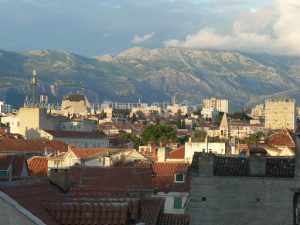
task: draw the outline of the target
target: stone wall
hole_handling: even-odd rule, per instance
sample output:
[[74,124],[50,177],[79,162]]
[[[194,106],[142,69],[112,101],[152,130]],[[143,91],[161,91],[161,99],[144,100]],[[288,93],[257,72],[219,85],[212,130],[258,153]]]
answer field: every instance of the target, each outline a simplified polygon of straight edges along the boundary
[[292,190],[296,185],[295,178],[274,178],[252,177],[228,177],[206,176],[199,176],[195,175],[192,179],[191,196],[188,208],[190,215],[190,225],[264,225],[268,224],[277,225],[293,225],[293,199],[294,193]]

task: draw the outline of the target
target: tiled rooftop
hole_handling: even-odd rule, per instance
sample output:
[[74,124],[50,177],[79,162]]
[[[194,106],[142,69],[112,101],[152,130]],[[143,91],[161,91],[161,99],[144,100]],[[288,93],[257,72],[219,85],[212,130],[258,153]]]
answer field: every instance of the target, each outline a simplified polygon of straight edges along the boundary
[[180,147],[170,152],[169,151],[168,158],[173,159],[184,159],[185,155],[185,147],[184,145]]
[[[155,175],[153,181],[154,188],[156,188],[160,190],[171,191],[189,191],[190,187],[190,177],[188,173],[189,164],[185,163],[166,162],[162,163],[156,162],[152,165]],[[183,183],[175,183],[175,174],[178,174],[177,173],[181,174],[185,174],[185,182]]]
[[0,152],[0,170],[8,170],[9,166],[12,165],[12,175],[15,176],[20,177],[22,174],[23,168],[27,169],[25,156],[24,155],[16,154],[1,154]]
[[216,156],[218,157],[214,157],[214,163],[213,174],[219,176],[245,176],[248,174],[249,166],[249,161],[247,157],[236,157]]
[[104,156],[115,153],[122,151],[120,149],[102,148],[73,148],[72,151],[78,158],[86,158],[93,157]]
[[159,214],[163,212],[165,199],[161,198],[150,198],[148,199],[143,199],[141,202],[141,215],[140,222],[144,222],[147,225],[156,225],[158,218]]
[[70,179],[73,184],[80,184],[90,186],[106,188],[118,188],[127,190],[129,188],[133,188],[152,189],[152,184],[151,180],[152,176],[152,170],[148,168],[139,168],[117,167],[85,167],[70,167]]
[[28,160],[27,161],[30,174],[30,176],[41,177],[47,177],[48,175],[48,161],[47,157],[39,156],[36,156],[32,157]]
[[[250,176],[249,169],[249,157],[235,156],[215,156],[214,159],[213,174],[217,176]],[[265,157],[266,163],[266,177],[283,177],[290,178],[294,176],[295,163],[295,159],[291,157]]]
[[189,223],[189,215],[185,214],[161,214],[158,219],[157,225],[188,225]]
[[83,203],[67,202],[57,202],[55,203],[50,203],[46,205],[46,209],[53,217],[56,222],[61,225],[88,225],[92,224],[103,225],[111,224],[116,225],[127,225],[128,203],[91,203],[87,202]]
[[295,160],[296,159],[287,157],[279,158],[269,157],[271,158],[266,158],[266,175],[270,177],[288,177],[286,178],[294,177],[295,161]]
[[46,149],[49,152],[58,151],[67,151],[68,149],[68,144],[65,143],[61,141],[51,140],[50,141],[34,140],[13,139],[0,139],[0,151],[6,151],[4,152],[10,151],[31,152],[35,152],[44,153]]
[[270,144],[276,146],[287,146],[293,149],[295,148],[295,133],[290,130],[286,129],[282,129],[280,130],[276,130],[274,131],[268,136],[267,141]]
[[8,195],[33,214],[42,220],[48,225],[57,225],[54,219],[49,215],[45,209],[45,203],[52,201],[60,201],[64,199],[64,194],[59,191],[57,187],[52,185],[46,181],[42,181],[34,179],[35,180],[29,180],[17,182],[13,182],[9,184],[0,184],[0,191],[2,191]]

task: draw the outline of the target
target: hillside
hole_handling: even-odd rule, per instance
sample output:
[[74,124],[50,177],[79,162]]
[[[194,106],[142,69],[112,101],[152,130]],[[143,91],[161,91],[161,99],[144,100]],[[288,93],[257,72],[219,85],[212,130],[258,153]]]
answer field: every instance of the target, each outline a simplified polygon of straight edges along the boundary
[[30,93],[30,78],[32,69],[37,69],[39,78],[39,93],[49,95],[51,100],[57,102],[61,100],[62,96],[72,91],[84,91],[91,101],[101,102],[105,100],[124,101],[136,101],[140,99],[145,102],[162,101],[169,101],[174,94],[180,101],[187,100],[194,103],[200,103],[203,98],[213,96],[229,99],[232,108],[242,107],[245,103],[249,105],[261,102],[266,98],[276,97],[285,98],[291,97],[300,101],[300,58],[293,57],[249,54],[231,51],[217,51],[175,48],[148,49],[136,47],[127,50],[114,57],[107,55],[91,58],[81,56],[65,51],[59,51],[43,50],[27,52],[14,52],[0,51],[0,97],[13,104],[17,105],[23,102],[23,96]]

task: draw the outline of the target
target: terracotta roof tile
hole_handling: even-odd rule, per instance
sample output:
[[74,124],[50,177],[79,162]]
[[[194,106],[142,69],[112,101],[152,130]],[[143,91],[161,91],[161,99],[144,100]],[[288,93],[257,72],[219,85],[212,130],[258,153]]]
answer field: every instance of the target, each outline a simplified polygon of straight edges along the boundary
[[268,136],[267,141],[270,144],[276,146],[287,146],[290,148],[295,148],[295,133],[290,130],[286,129],[282,129],[280,130],[276,130],[274,131]]
[[75,224],[86,225],[94,224],[103,225],[111,224],[118,225],[126,225],[127,223],[128,207],[128,203],[91,203],[87,202],[83,203],[65,202],[61,203],[55,202],[57,203],[50,203],[46,205],[46,208],[53,217],[58,224],[63,225]]
[[185,157],[185,147],[184,145],[170,152],[169,153],[168,158],[173,159],[184,159]]
[[139,168],[117,167],[80,167],[75,166],[70,168],[70,177],[71,183],[85,185],[94,187],[111,188],[119,188],[124,190],[133,189],[152,189],[152,170],[147,168]]
[[139,221],[144,223],[147,225],[156,225],[158,218],[159,214],[163,212],[164,205],[165,199],[163,198],[149,198],[147,199],[143,199],[141,202],[141,217],[139,220]]
[[39,156],[33,156],[35,157],[31,157],[28,161],[27,159],[28,167],[30,172],[30,176],[41,177],[47,177],[48,175],[48,159],[47,157]]
[[157,225],[188,225],[189,223],[189,215],[185,214],[161,214],[158,219]]
[[60,201],[64,199],[64,195],[61,193],[57,187],[52,185],[47,181],[42,181],[34,179],[35,180],[29,180],[17,182],[13,182],[9,184],[3,184],[2,186],[0,182],[0,191],[3,191],[25,208],[31,212],[32,214],[36,216],[42,220],[48,225],[58,225],[55,221],[47,212],[44,205],[46,202],[55,201]]
[[30,152],[45,152],[46,149],[49,152],[57,151],[58,150],[63,151],[67,151],[68,149],[68,144],[65,143],[61,141],[52,140],[48,141],[36,140],[32,140],[12,139],[1,139],[0,142],[0,151],[9,151]]
[[0,170],[8,170],[9,166],[12,165],[12,175],[15,176],[20,177],[22,174],[24,168],[27,169],[26,160],[24,155],[16,154],[0,154]]
[[79,158],[84,158],[102,156],[106,156],[107,154],[111,154],[116,153],[121,151],[120,149],[102,148],[73,148],[71,151]]
[[[159,190],[172,191],[178,191],[180,192],[185,191],[189,191],[190,187],[190,177],[188,173],[189,164],[185,163],[172,162],[168,162],[162,163],[156,162],[152,164],[155,175],[153,179],[153,184],[154,188],[158,188]],[[182,183],[175,183],[175,175],[179,173],[180,174],[184,174],[185,176],[185,181]]]

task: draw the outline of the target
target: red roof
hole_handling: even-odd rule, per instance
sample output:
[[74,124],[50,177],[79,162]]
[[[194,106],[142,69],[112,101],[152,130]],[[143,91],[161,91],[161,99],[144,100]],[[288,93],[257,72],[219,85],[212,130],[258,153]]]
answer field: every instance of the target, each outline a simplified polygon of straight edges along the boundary
[[59,150],[62,151],[67,151],[68,149],[68,144],[65,143],[61,141],[51,140],[50,141],[34,140],[13,139],[0,139],[0,151],[10,151],[31,152],[45,152],[45,150],[51,152]]
[[8,170],[9,166],[12,165],[12,175],[20,177],[22,174],[24,168],[27,169],[25,156],[24,155],[14,154],[0,154],[0,170]]
[[[161,162],[156,162],[154,163],[153,164],[153,169],[155,174],[153,182],[154,187],[160,189],[158,190],[173,191],[180,192],[185,191],[189,191],[190,187],[190,177],[188,173],[189,164],[185,163],[171,162],[167,162],[159,163]],[[183,183],[176,183],[175,180],[175,175],[177,174],[183,174],[185,175],[185,179]]]
[[148,168],[140,168],[118,167],[83,167],[75,166],[70,168],[70,177],[71,183],[85,185],[93,187],[112,188],[118,188],[126,190],[131,188],[152,189],[152,170]]
[[45,202],[55,201],[59,201],[63,200],[64,196],[59,190],[56,186],[51,185],[48,181],[40,181],[35,179],[33,180],[28,180],[3,184],[0,183],[0,191],[3,191],[25,208],[31,212],[34,215],[42,220],[48,225],[58,225],[53,218],[49,215],[45,209]]
[[40,177],[47,177],[48,175],[48,161],[47,157],[39,156],[33,156],[35,157],[31,157],[28,161],[27,159],[28,166],[30,173],[31,176]]
[[165,200],[164,198],[150,198],[148,199],[143,199],[141,202],[141,217],[139,221],[146,224],[147,225],[156,225],[158,218],[159,214],[163,212]]
[[184,159],[185,157],[185,147],[184,145],[170,152],[169,151],[169,155],[168,158],[173,159]]
[[5,132],[7,131],[1,130],[0,131],[0,136],[1,138],[10,139],[14,139],[21,138],[21,135],[17,134],[12,134]]
[[73,186],[75,187],[70,187],[69,192],[70,196],[73,198],[123,198],[125,195],[126,197],[126,191],[124,188],[112,187],[101,187],[81,186]]
[[268,143],[273,145],[274,146],[287,146],[290,148],[294,149],[295,147],[295,133],[287,129],[280,129],[282,130],[277,130],[272,132],[268,137],[267,139]]
[[71,151],[77,156],[75,157],[82,158],[86,158],[94,156],[106,156],[108,154],[115,153],[121,151],[120,149],[102,148],[73,148]]
[[100,225],[105,225],[109,224],[118,225],[123,225],[127,224],[128,208],[128,203],[101,203],[91,202],[93,203],[87,202],[83,203],[69,202],[56,202],[47,204],[46,209],[60,225],[78,224],[83,225],[95,224]]

